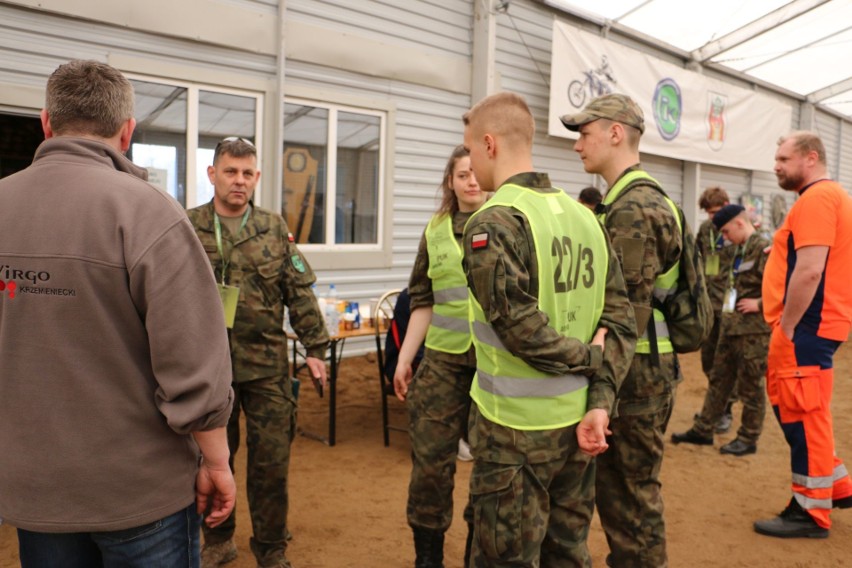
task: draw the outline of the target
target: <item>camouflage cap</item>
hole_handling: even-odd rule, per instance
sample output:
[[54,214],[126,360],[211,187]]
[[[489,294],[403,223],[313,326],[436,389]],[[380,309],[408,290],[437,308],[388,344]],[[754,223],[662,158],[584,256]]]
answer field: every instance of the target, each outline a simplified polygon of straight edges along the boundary
[[644,134],[644,114],[640,107],[627,95],[619,94],[609,94],[594,99],[579,113],[562,115],[560,119],[565,127],[572,131],[578,131],[581,126],[588,123],[602,118],[612,120],[635,128]]

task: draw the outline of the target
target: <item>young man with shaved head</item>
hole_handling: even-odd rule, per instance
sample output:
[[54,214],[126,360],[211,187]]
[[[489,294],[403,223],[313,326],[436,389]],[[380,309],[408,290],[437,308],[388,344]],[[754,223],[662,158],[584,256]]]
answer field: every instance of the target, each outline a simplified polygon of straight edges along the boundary
[[471,296],[477,368],[471,391],[470,441],[475,459],[471,487],[475,532],[471,558],[471,566],[584,566],[590,564],[586,542],[593,509],[594,457],[607,449],[606,435],[616,393],[634,351],[635,325],[618,264],[603,230],[593,213],[550,183],[548,175],[532,170],[534,120],[524,99],[509,92],[486,97],[465,114],[464,144],[470,152],[471,166],[483,190],[497,193],[468,221],[464,233],[464,264]]

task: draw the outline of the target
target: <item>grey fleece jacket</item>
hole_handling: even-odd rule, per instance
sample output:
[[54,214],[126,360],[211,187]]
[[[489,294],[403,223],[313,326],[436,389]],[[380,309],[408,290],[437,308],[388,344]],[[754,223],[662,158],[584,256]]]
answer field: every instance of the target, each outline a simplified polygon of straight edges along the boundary
[[179,511],[193,502],[199,451],[189,433],[226,425],[232,405],[230,356],[221,306],[208,260],[183,210],[175,201],[144,181],[147,174],[105,143],[82,138],[61,137],[48,139],[38,149],[32,166],[0,181],[0,517],[13,526],[39,532],[110,531],[140,526]]

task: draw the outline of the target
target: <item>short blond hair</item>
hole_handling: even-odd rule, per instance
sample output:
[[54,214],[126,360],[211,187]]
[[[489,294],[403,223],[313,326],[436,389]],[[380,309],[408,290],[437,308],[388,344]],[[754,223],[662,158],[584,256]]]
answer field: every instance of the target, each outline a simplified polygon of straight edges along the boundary
[[526,147],[532,148],[535,131],[535,122],[531,112],[524,98],[517,94],[509,92],[501,92],[489,96],[481,100],[463,115],[463,123],[477,133],[488,133],[506,140],[513,146]]

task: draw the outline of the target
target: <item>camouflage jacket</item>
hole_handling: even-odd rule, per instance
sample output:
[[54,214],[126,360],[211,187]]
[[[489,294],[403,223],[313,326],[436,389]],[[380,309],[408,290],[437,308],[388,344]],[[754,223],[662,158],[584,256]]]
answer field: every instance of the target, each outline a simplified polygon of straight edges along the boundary
[[[305,258],[291,240],[285,221],[281,216],[261,208],[252,207],[247,224],[235,239],[226,226],[222,223],[222,240],[223,254],[228,261],[224,282],[240,289],[235,321],[229,335],[235,383],[288,373],[287,340],[284,328],[284,307],[288,306],[291,325],[310,356],[324,359],[328,342],[328,336],[323,317],[311,288],[316,278]],[[187,211],[190,220],[210,260],[218,283],[222,283],[223,260],[218,250],[215,235],[213,202]]]
[[736,248],[731,242],[726,240],[714,226],[709,218],[699,226],[696,237],[696,245],[704,260],[706,268],[709,257],[714,254],[719,255],[719,271],[717,275],[712,276],[705,274],[709,296],[715,312],[717,313],[721,310],[724,293],[728,283],[728,277]]
[[[727,288],[733,280],[737,300],[744,299],[760,299],[762,292],[762,284],[764,269],[769,255],[764,251],[771,243],[756,230],[743,245],[730,247],[736,250],[733,265],[725,274]],[[761,312],[744,314],[737,311],[729,312],[722,312],[720,326],[720,337],[760,333],[770,333],[770,328],[766,323]]]
[[[411,299],[411,307],[412,311],[417,308],[434,305],[431,280],[428,276],[429,261],[425,230],[421,238],[408,286]],[[472,213],[455,212],[453,216],[453,232],[460,244],[464,227]]]
[[[533,234],[526,216],[516,209],[501,206],[487,209],[472,219],[464,229],[464,265],[469,287],[504,345],[508,350],[538,370],[554,374],[580,373],[590,376],[587,408],[605,408],[611,415],[616,393],[629,368],[636,342],[635,322],[616,257],[610,246],[610,262],[606,281],[605,306],[597,326],[609,329],[603,357],[599,348],[562,335],[548,325],[548,316],[538,309],[538,268]],[[523,173],[504,181],[543,192],[562,191],[552,187],[548,175],[543,173]],[[485,232],[489,235],[489,246],[475,250],[471,246],[471,235]]]
[[[681,232],[674,214],[661,193],[652,187],[639,185],[618,198],[609,207],[604,224],[622,265],[629,298],[637,312],[638,320],[640,307],[650,309],[656,278],[679,261],[682,245]],[[641,168],[638,164],[626,170],[622,175]]]

